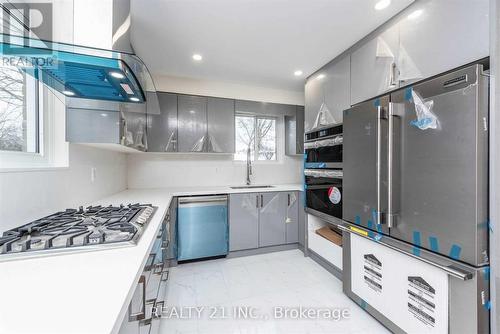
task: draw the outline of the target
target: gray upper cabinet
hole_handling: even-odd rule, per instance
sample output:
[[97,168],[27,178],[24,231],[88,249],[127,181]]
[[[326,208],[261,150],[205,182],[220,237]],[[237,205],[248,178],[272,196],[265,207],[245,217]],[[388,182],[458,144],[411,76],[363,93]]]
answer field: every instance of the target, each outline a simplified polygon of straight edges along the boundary
[[286,234],[286,243],[297,243],[299,240],[299,205],[300,201],[298,192],[290,192],[286,193],[287,197],[287,209],[285,218]]
[[260,196],[259,228],[259,246],[262,247],[286,244],[286,239],[285,212],[287,197],[287,193],[281,192],[270,192],[266,193],[261,193]]
[[218,153],[235,153],[235,101],[230,99],[217,98],[209,97],[207,103],[208,131],[207,144],[206,148],[207,152]]
[[347,55],[326,65],[307,80],[305,87],[305,109],[304,130],[305,132],[313,130],[320,111],[322,115],[317,125],[323,126],[342,122],[343,109],[344,110],[350,107],[350,72],[351,62],[350,55]]
[[[407,83],[429,77],[480,59],[489,55],[489,0],[442,0],[438,1],[424,0],[417,3],[409,9],[409,15],[405,15],[399,22],[400,26],[400,50],[399,61],[400,79]],[[449,13],[452,6],[453,12]]]
[[398,71],[397,66],[399,50],[399,24],[395,24],[379,35],[371,39],[354,51],[351,55],[351,104],[353,105],[371,98],[398,87]]
[[205,144],[207,133],[207,98],[205,97],[184,95],[178,95],[178,152],[203,152],[205,149]]
[[177,94],[157,92],[160,106],[160,115],[148,115],[148,151],[153,152],[177,152]]
[[304,153],[304,106],[296,106],[296,114],[293,116],[285,116],[285,155],[298,155]]
[[231,194],[229,202],[229,228],[230,232],[229,247],[229,251],[234,251],[257,248],[259,247],[259,203],[260,197],[258,193],[249,193],[247,194]]

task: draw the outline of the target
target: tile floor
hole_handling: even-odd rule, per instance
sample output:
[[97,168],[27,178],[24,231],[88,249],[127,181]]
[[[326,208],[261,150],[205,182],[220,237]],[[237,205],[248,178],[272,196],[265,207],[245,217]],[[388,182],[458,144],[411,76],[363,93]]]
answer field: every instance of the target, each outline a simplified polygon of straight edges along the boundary
[[[312,260],[303,256],[302,252],[297,250],[229,259],[223,259],[185,264],[172,268],[169,280],[168,300],[161,322],[160,334],[181,333],[219,334],[232,333],[251,334],[296,333],[389,333],[385,328],[342,293],[342,285],[340,281]],[[274,319],[274,307],[281,307],[296,310],[299,306],[313,308],[348,309],[351,317],[336,321],[331,319]],[[193,308],[191,318],[188,314],[189,307],[199,307],[200,317]],[[244,312],[251,314],[258,319],[244,319]],[[210,319],[211,312],[215,312],[217,319]],[[240,310],[241,317],[236,317],[236,310]],[[225,315],[225,319],[220,318]]]

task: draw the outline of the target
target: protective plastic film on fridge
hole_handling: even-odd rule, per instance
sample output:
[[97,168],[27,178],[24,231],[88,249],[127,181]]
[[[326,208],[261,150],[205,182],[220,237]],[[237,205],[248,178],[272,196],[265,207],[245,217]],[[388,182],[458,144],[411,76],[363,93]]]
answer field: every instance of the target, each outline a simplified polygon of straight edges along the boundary
[[[468,305],[459,311],[451,303],[458,298],[456,278],[449,278],[449,318],[467,328],[479,332],[488,328],[487,314],[489,309],[488,294],[488,284],[480,284],[478,277],[488,278],[488,109],[488,76],[483,73],[483,65],[475,64],[398,90],[389,95],[361,103],[344,112],[344,140],[343,219],[354,227],[358,226],[372,243],[382,238],[395,240],[410,247],[410,256],[423,259],[423,253],[430,254],[425,262],[432,264],[432,258],[443,258],[445,272],[449,267],[462,266],[472,274],[464,281],[475,282],[462,289],[461,298],[468,298],[457,304]],[[351,267],[343,274],[352,286]],[[345,286],[346,293],[352,297],[364,299]],[[351,254],[353,246],[348,241],[346,253]],[[378,277],[375,272],[369,271],[369,279]],[[462,314],[467,309],[471,314]]]

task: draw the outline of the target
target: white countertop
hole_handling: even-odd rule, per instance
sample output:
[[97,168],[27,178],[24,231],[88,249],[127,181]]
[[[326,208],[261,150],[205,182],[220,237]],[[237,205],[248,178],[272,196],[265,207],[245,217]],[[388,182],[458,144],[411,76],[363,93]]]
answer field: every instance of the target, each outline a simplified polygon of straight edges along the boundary
[[150,251],[157,230],[163,219],[174,196],[286,191],[302,191],[302,185],[297,184],[277,185],[271,188],[249,189],[233,189],[226,187],[176,188],[154,189],[137,189],[127,190],[93,203],[105,205],[113,204],[144,203],[151,204],[158,207],[137,245],[103,250],[60,254],[52,256],[36,256],[31,258],[0,262],[0,333],[48,333],[52,334],[63,333],[117,333],[126,312],[147,255]]

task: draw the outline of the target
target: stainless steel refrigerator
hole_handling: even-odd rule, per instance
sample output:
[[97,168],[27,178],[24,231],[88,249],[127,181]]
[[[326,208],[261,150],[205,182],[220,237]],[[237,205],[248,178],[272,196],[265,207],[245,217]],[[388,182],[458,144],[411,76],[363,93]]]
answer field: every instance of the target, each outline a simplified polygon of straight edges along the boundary
[[[488,77],[483,71],[483,65],[477,64],[447,73],[398,90],[385,96],[361,103],[344,112],[343,123],[344,134],[343,205],[343,220],[350,222],[349,230],[370,231],[365,235],[373,241],[384,241],[394,249],[446,270],[459,267],[470,273],[466,279],[473,282],[466,287],[450,280],[450,328],[472,329],[476,332],[488,328],[488,285],[485,281],[489,273],[488,238]],[[344,271],[344,291],[354,299],[364,299],[352,293],[350,286],[352,262]],[[352,251],[348,244],[344,252],[344,262]],[[454,299],[462,307],[458,308],[452,304]]]

